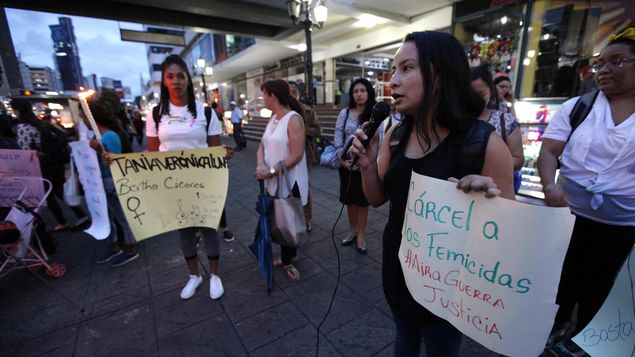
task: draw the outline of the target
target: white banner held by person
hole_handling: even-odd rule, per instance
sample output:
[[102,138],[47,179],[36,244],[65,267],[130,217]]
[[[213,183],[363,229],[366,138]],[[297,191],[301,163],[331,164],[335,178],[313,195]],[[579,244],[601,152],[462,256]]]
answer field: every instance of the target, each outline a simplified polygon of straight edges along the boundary
[[88,140],[82,140],[69,143],[71,147],[74,161],[77,168],[80,183],[84,189],[85,200],[91,216],[92,225],[84,232],[99,240],[106,239],[110,234],[110,225],[108,213],[106,197],[97,156],[96,152],[89,145]]
[[574,219],[567,208],[553,208],[533,206],[499,198],[486,199],[482,192],[466,194],[456,188],[456,184],[423,176],[413,172],[404,221],[399,257],[408,289],[416,301],[436,315],[448,321],[464,334],[491,350],[506,355],[535,357],[542,352],[551,329],[558,306],[555,302],[562,266],[572,230]]
[[3,179],[1,184],[0,195],[0,207],[12,207],[24,189],[26,184],[27,191],[21,201],[31,208],[39,203],[44,195],[44,190],[42,181],[38,180],[16,181],[21,177],[32,177],[41,178],[42,174],[39,162],[38,152],[34,150],[22,150],[0,149],[0,179]]
[[226,198],[228,185],[228,173],[225,147],[218,147],[176,151],[135,153],[115,156],[110,167],[119,199],[128,221],[137,241],[142,240],[166,232],[188,227],[207,227],[217,229]]
[[607,298],[598,312],[587,326],[577,335],[573,338],[574,342],[592,356],[616,357],[627,356],[635,356],[635,249],[632,249],[631,253],[623,265]]

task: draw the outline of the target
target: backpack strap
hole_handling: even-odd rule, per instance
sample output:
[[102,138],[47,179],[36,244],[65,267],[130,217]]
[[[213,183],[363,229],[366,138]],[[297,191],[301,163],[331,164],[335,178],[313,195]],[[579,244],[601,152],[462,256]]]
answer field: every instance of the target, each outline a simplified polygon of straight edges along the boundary
[[505,123],[505,119],[504,117],[505,113],[501,111],[499,119],[501,130],[501,136],[504,142],[507,143],[507,136]]
[[204,107],[204,112],[206,119],[206,134],[209,130],[209,126],[211,121],[212,115],[212,108],[208,106],[206,107]]
[[485,160],[485,153],[490,135],[495,128],[487,122],[476,120],[469,128],[462,147],[462,154],[459,160],[459,168],[463,171],[460,176],[462,177],[469,174],[480,174]]
[[597,97],[599,93],[599,90],[595,90],[587,93],[579,97],[571,112],[569,116],[570,120],[571,130],[567,139],[567,143],[571,136],[576,129],[586,118],[590,112]]

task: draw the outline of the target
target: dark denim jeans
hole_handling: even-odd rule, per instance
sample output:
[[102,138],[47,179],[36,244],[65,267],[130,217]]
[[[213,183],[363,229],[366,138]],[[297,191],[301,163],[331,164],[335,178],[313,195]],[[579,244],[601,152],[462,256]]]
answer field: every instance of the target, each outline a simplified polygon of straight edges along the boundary
[[401,357],[420,357],[421,339],[423,338],[426,357],[458,357],[462,337],[462,333],[455,328],[450,323],[446,322],[442,324],[430,324],[420,320],[410,314],[394,309],[392,309],[394,320],[396,327],[395,351],[394,355]]

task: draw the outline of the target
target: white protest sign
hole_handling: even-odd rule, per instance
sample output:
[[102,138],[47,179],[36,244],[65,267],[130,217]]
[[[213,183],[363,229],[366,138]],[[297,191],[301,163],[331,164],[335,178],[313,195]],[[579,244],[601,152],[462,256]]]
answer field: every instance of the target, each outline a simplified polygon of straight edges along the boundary
[[42,178],[37,150],[20,150],[0,149],[0,177],[2,179],[2,188],[0,191],[0,207],[12,207],[26,186],[26,192],[21,201],[30,207],[35,207],[42,199],[44,195],[44,190],[42,180],[33,180],[19,181],[19,177]]
[[219,147],[175,151],[135,153],[117,156],[110,167],[120,202],[137,241],[170,231],[188,227],[201,227],[218,228],[227,193],[228,183],[228,173],[225,148]]
[[577,335],[573,338],[574,342],[592,356],[616,357],[629,356],[635,356],[635,250],[634,248],[622,267],[606,300],[591,322]]
[[86,203],[90,213],[92,224],[84,232],[99,240],[106,239],[110,233],[110,225],[108,213],[106,197],[100,170],[96,152],[89,146],[89,142],[85,140],[81,140],[69,143],[72,149],[72,153],[79,177],[80,182],[84,190]]
[[574,219],[567,208],[538,207],[500,198],[486,199],[482,192],[466,194],[456,188],[456,184],[423,176],[413,172],[404,221],[399,257],[408,289],[416,301],[436,315],[448,321],[463,333],[493,351],[506,355],[535,357],[542,352],[551,329],[558,306],[555,302],[562,266],[572,230]]

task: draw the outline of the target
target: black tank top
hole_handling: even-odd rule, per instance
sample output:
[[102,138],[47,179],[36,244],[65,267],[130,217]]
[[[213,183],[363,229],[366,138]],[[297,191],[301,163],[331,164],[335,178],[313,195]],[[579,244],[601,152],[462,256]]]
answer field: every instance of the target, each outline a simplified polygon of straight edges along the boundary
[[[389,304],[393,308],[409,314],[415,314],[418,318],[433,323],[439,323],[444,320],[437,317],[420,305],[413,299],[406,286],[398,256],[401,240],[401,232],[403,224],[412,171],[431,177],[446,180],[450,177],[461,178],[468,174],[480,174],[485,155],[485,151],[489,134],[493,131],[493,127],[484,121],[474,120],[469,124],[465,130],[451,132],[435,149],[423,157],[416,159],[407,158],[404,154],[407,141],[411,128],[407,129],[395,151],[391,156],[391,160],[384,178],[384,189],[390,200],[389,219],[383,235],[383,254],[382,275],[384,292]],[[468,142],[474,142],[476,135],[480,145],[478,151],[470,154],[472,161],[478,161],[476,166],[472,163],[466,163],[465,159]]]

